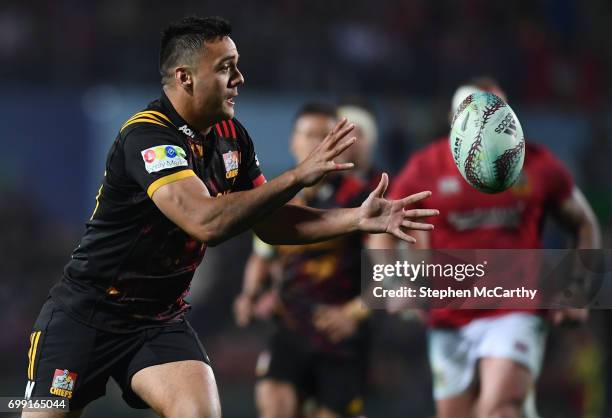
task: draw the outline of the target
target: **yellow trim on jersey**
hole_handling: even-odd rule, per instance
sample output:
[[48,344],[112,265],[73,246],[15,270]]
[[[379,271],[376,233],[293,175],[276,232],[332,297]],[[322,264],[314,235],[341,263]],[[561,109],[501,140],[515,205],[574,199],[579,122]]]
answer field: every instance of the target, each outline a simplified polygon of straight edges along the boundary
[[30,369],[32,362],[32,358],[33,340],[36,333],[37,332],[33,332],[30,336],[30,345],[28,353],[28,369],[27,373],[28,379],[31,379],[30,370]]
[[98,209],[99,205],[99,199],[101,195],[103,187],[103,184],[102,184],[99,189],[95,199],[96,200],[96,204],[94,209],[90,218],[90,220],[92,220]]
[[144,114],[140,114],[127,120],[122,126],[125,126],[136,120],[143,119],[145,119],[153,121],[160,123],[165,123],[164,121],[157,117],[153,115]]
[[[94,209],[90,218],[91,221],[98,209],[99,205],[99,199],[101,195],[103,187],[103,183],[102,183],[99,189],[95,199],[96,200],[96,204]],[[105,170],[104,174],[104,177],[106,177],[107,172]]]
[[160,112],[152,110],[147,110],[149,111],[144,111],[140,113],[147,113],[159,116],[160,117],[170,123],[172,123],[170,119],[167,116]]
[[172,124],[172,123],[169,118],[165,115],[157,111],[149,110],[150,111],[145,111],[139,112],[134,115],[128,119],[125,123],[127,123],[134,119],[136,119],[142,117],[148,117],[156,120],[163,123],[165,121],[164,120]]
[[189,177],[196,176],[195,172],[190,169],[186,169],[158,179],[155,181],[148,187],[147,192],[148,196],[152,197],[154,192],[162,186],[168,184],[184,179]]
[[160,125],[164,127],[168,127],[167,125],[154,119],[152,119],[144,117],[141,117],[127,122],[121,127],[120,132],[124,130],[127,127],[132,124],[143,122],[151,123]]
[[138,115],[127,120],[122,126],[122,128],[137,120],[144,119],[152,121],[159,123],[165,124],[165,121],[153,115],[145,114],[138,114]]
[[28,372],[28,380],[34,380],[34,369],[39,339],[40,341],[41,331],[36,331],[31,334],[30,339],[30,349],[28,355],[29,359]]
[[153,123],[160,123],[165,125],[164,121],[161,120],[155,117],[147,115],[142,115],[138,117],[130,119],[122,125],[122,129],[126,126],[127,126],[137,121],[149,121]]

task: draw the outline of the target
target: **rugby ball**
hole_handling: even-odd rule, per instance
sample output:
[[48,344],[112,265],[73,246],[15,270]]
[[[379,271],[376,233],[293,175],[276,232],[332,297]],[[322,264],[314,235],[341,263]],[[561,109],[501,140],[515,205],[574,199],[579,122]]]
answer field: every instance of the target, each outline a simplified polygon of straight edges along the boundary
[[525,143],[523,131],[520,122],[509,105],[493,93],[487,92],[478,92],[469,95],[460,104],[452,119],[449,140],[452,155],[455,163],[464,179],[474,188],[484,193],[496,193],[501,192],[511,187],[519,177],[523,165],[525,154]]

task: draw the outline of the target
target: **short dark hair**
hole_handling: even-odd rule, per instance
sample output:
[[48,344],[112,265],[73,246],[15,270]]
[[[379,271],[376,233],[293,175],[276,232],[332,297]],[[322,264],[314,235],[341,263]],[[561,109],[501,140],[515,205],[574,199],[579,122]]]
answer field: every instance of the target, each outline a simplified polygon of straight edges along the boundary
[[229,36],[231,32],[231,24],[225,19],[217,16],[207,17],[187,16],[179,21],[170,23],[162,32],[159,62],[159,71],[164,85],[171,69],[184,61],[192,59],[195,54],[200,52],[204,43],[216,40],[225,36]]
[[308,102],[301,107],[296,113],[294,118],[294,122],[298,120],[301,117],[307,115],[321,115],[336,119],[338,116],[337,107],[331,103],[323,102]]

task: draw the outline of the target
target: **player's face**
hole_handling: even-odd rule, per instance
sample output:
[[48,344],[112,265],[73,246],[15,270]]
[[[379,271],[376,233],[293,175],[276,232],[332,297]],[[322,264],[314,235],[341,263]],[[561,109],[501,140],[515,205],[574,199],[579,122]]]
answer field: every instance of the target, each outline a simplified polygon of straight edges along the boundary
[[296,120],[292,137],[291,148],[292,153],[297,163],[303,161],[326,136],[334,127],[336,123],[336,119],[326,115],[310,114],[306,114],[301,116]]
[[206,42],[204,50],[200,57],[193,76],[193,94],[196,108],[208,119],[215,123],[219,121],[234,118],[234,99],[238,94],[238,87],[244,83],[244,79],[237,66],[239,57],[236,46],[231,38],[227,36],[212,42]]
[[344,162],[351,162],[355,163],[355,170],[363,170],[367,169],[368,162],[370,158],[370,154],[372,151],[372,142],[366,138],[365,133],[361,127],[356,124],[352,134],[357,139],[355,143],[340,155],[347,161]]

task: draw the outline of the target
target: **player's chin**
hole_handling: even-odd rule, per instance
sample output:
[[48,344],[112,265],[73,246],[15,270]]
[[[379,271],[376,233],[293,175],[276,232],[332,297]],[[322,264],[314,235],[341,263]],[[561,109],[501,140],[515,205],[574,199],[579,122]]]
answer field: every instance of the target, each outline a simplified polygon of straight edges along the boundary
[[223,119],[232,119],[234,116],[234,103],[228,100],[225,100],[222,105],[222,111]]

